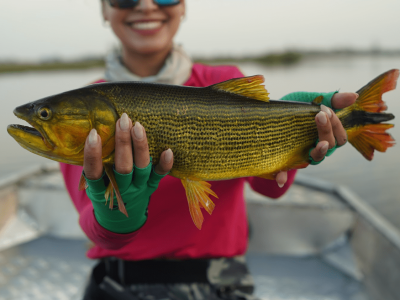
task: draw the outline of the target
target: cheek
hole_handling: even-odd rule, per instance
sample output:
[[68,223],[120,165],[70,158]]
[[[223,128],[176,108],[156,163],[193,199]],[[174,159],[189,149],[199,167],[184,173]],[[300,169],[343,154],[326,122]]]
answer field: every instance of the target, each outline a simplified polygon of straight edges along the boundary
[[57,124],[53,128],[53,132],[54,138],[58,141],[57,146],[64,154],[69,155],[73,155],[79,153],[83,148],[87,137],[90,131],[91,127],[90,122],[86,120],[76,120],[72,122],[64,122]]

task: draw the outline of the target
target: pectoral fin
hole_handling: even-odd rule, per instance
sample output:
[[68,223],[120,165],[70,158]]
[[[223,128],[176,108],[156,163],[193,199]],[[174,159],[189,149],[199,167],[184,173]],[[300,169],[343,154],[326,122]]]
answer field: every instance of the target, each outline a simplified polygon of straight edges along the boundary
[[186,178],[181,180],[186,192],[189,208],[190,213],[193,221],[195,225],[198,229],[201,229],[204,218],[200,208],[203,207],[211,216],[211,214],[215,207],[215,205],[208,196],[211,195],[218,198],[216,194],[210,189],[211,185],[207,182],[198,180],[191,178]]
[[88,186],[85,178],[83,174],[84,173],[82,173],[80,178],[78,190],[80,191],[85,190]]
[[114,174],[112,165],[104,165],[105,171],[107,175],[110,180],[110,184],[107,188],[106,193],[105,191],[105,196],[106,202],[108,198],[110,198],[110,202],[109,207],[111,210],[113,207],[113,202],[114,190],[116,195],[118,204],[118,209],[128,218],[128,214],[125,207],[124,203],[120,194],[118,186],[116,182]]

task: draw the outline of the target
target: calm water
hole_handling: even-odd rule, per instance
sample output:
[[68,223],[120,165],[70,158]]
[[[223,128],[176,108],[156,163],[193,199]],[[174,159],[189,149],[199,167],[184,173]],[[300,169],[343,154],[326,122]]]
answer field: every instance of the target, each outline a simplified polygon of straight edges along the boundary
[[[373,162],[368,162],[350,144],[337,151],[322,164],[318,166],[311,166],[300,172],[332,182],[349,186],[364,199],[400,228],[400,154],[400,146],[390,147],[386,153],[376,153]],[[266,87],[269,91],[272,99],[277,99],[284,95],[293,91],[317,91],[326,92],[336,90],[354,92],[379,74],[393,68],[400,68],[400,58],[376,58],[338,59],[330,59],[307,61],[292,67],[265,67],[254,64],[240,64],[240,68],[246,75],[263,74],[266,79]],[[0,112],[0,141],[0,177],[19,170],[31,165],[47,162],[47,160],[32,154],[21,148],[6,132],[6,125],[13,123],[23,124],[12,113],[13,109],[19,105],[46,96],[82,86],[102,76],[102,70],[90,70],[88,71],[74,71],[64,72],[10,74],[0,75],[0,99],[2,108]],[[385,94],[384,99],[389,107],[389,111],[398,117],[393,122],[395,126],[390,132],[396,140],[400,142],[400,84],[399,89]]]

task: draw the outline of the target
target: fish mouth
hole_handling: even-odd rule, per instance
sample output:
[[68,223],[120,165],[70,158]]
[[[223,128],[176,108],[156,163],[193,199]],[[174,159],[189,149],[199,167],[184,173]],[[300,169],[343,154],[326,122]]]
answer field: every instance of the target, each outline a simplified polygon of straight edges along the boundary
[[20,130],[24,131],[24,132],[29,134],[34,135],[43,139],[43,137],[38,130],[35,129],[35,128],[22,125],[14,124],[12,124],[7,127],[11,129],[9,130]]
[[21,146],[29,151],[42,156],[53,149],[49,146],[42,134],[37,130],[35,128],[22,125],[14,124],[10,124],[12,125],[8,125],[7,130],[8,132]]

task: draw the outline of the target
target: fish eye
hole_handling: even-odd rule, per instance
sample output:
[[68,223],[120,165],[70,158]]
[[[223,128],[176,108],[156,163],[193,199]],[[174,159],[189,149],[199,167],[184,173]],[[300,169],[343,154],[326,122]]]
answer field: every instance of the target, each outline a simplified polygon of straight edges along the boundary
[[43,120],[49,120],[51,117],[51,111],[50,109],[46,107],[43,107],[38,110],[38,117]]

